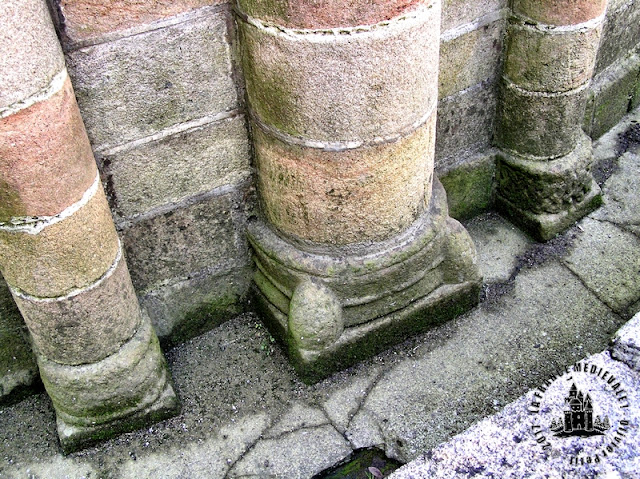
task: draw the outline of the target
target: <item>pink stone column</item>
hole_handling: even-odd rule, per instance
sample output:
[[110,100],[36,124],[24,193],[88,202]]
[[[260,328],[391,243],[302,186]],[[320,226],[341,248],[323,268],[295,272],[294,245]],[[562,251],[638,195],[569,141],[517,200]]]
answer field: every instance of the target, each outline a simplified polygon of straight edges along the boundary
[[43,382],[56,410],[59,437],[64,450],[70,451],[99,438],[140,426],[144,422],[159,419],[175,412],[177,403],[155,333],[148,319],[142,315],[112,219],[57,38],[44,0],[5,0],[0,5],[0,17],[3,27],[0,33],[0,143],[0,268],[29,329]]
[[507,48],[501,92],[502,96],[498,115],[497,142],[504,152],[498,157],[496,202],[499,208],[541,240],[547,240],[566,228],[600,204],[600,191],[591,174],[591,139],[581,130],[589,84],[593,74],[607,0],[564,0],[552,2],[543,2],[531,0],[515,0],[508,29]]
[[249,227],[249,237],[255,253],[257,302],[273,331],[287,344],[293,360],[304,378],[313,380],[364,356],[454,314],[441,304],[459,302],[461,311],[477,300],[478,275],[473,245],[465,230],[447,215],[445,192],[433,173],[437,100],[441,4],[439,0],[365,1],[239,0],[236,10],[256,161],[262,217]]

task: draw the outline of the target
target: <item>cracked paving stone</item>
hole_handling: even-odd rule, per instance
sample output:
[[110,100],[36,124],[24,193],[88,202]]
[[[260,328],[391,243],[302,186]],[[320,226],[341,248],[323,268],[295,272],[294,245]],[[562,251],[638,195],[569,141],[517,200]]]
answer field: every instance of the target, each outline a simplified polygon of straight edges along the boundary
[[322,405],[327,415],[336,428],[341,432],[345,432],[351,420],[358,410],[371,387],[375,382],[377,374],[376,375],[364,377],[357,377],[345,386],[331,392]]
[[352,453],[352,449],[344,438],[336,429],[329,425],[309,429],[301,429],[276,439],[264,439],[257,442],[232,469],[228,474],[228,478],[253,477],[280,477],[290,479],[307,479],[338,463],[346,458]]
[[[547,388],[540,400],[542,407],[539,414],[531,414],[528,409],[534,397],[533,390],[508,405],[500,412],[477,423],[461,434],[444,443],[394,472],[389,479],[407,479],[428,478],[432,479],[503,478],[517,479],[528,478],[636,478],[640,465],[640,377],[621,363],[614,360],[605,352],[587,358],[582,362],[596,365],[617,378],[627,391],[629,408],[626,412],[610,385],[598,379],[591,380],[583,375],[577,378],[567,375],[555,379]],[[563,416],[564,400],[570,387],[569,380],[586,383],[592,396],[596,413],[608,416],[613,424],[620,424],[620,420],[629,420],[626,434],[607,458],[600,452],[615,438],[615,431],[610,431],[602,437],[553,437],[548,428],[553,418]],[[537,442],[537,436],[532,431],[532,424],[539,424],[544,430],[545,438],[550,447],[546,453]],[[600,453],[600,461],[582,464],[572,463],[570,459],[577,454],[583,457]]]
[[640,299],[640,239],[610,223],[586,218],[579,224],[583,232],[575,242],[569,254],[562,260],[603,302],[620,314],[628,318],[632,315],[634,311],[629,311],[630,307]]
[[284,434],[292,432],[299,429],[315,427],[328,424],[329,420],[325,415],[322,410],[308,405],[300,401],[297,401],[290,405],[281,418],[277,422],[277,423],[264,434],[264,438],[276,438]]
[[462,431],[480,418],[493,414],[503,406],[554,373],[558,369],[582,358],[585,354],[598,352],[607,347],[611,336],[621,325],[621,319],[615,315],[566,268],[555,260],[538,267],[521,272],[516,279],[513,292],[500,298],[500,307],[480,307],[444,327],[450,334],[433,347],[426,346],[420,350],[417,358],[405,360],[386,373],[373,389],[353,422],[357,424],[358,416],[366,411],[376,422],[367,429],[378,427],[384,437],[386,454],[404,463]]
[[238,420],[221,428],[208,439],[190,444],[177,444],[166,451],[154,452],[146,455],[140,454],[126,462],[120,469],[118,479],[143,479],[180,478],[199,479],[222,478],[227,472],[230,466],[240,458],[250,446],[256,442],[270,422],[267,414],[253,415]]

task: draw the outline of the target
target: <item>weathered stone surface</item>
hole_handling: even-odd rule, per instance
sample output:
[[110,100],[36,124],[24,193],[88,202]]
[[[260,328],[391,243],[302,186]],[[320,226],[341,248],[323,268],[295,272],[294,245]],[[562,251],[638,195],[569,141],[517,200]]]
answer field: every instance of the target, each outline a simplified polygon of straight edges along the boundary
[[253,273],[247,257],[246,264],[227,271],[200,272],[189,279],[152,290],[140,298],[141,305],[146,310],[150,317],[157,335],[164,343],[177,344],[197,336],[208,330],[218,326],[225,321],[243,312],[246,308],[249,287]]
[[498,307],[488,304],[444,326],[440,333],[443,340],[436,344],[426,341],[413,352],[416,356],[390,369],[371,391],[352,423],[356,425],[361,415],[371,417],[374,423],[367,430],[379,429],[387,455],[403,461],[411,460],[470,426],[479,416],[492,413],[531,388],[539,385],[557,370],[593,352],[600,351],[620,324],[620,319],[603,304],[568,270],[555,261],[535,269],[522,272],[517,278],[513,292],[501,299]]
[[5,108],[30,97],[47,87],[54,76],[64,68],[64,59],[49,14],[46,3],[40,0],[4,0],[0,5],[0,16],[3,26],[0,32],[0,43],[2,50],[0,57],[0,91],[0,115]]
[[613,358],[623,362],[636,371],[640,372],[640,313],[638,313],[623,326],[615,335],[611,348],[611,354]]
[[496,85],[494,81],[487,81],[439,101],[436,140],[436,169],[440,169],[452,162],[456,162],[462,154],[468,155],[470,151],[478,151],[486,149],[491,143],[496,109]]
[[120,31],[143,24],[147,24],[160,19],[173,16],[196,8],[223,3],[227,0],[155,0],[142,2],[135,0],[112,0],[107,4],[99,0],[60,0],[59,7],[63,16],[64,32],[71,42],[76,42],[101,38],[105,34]]
[[569,255],[564,260],[565,264],[606,304],[620,314],[628,316],[627,308],[640,299],[640,240],[634,235],[624,231],[612,224],[587,218],[582,221],[580,225],[584,232],[577,240]]
[[254,128],[254,142],[258,175],[258,189],[266,216],[273,225],[288,234],[319,243],[344,244],[383,240],[407,228],[424,208],[425,197],[429,199],[432,179],[434,134],[436,117],[434,113],[424,126],[411,135],[396,142],[339,152],[289,145],[266,134],[258,127]]
[[251,16],[270,22],[291,28],[308,29],[317,29],[343,27],[374,24],[406,13],[423,4],[431,5],[440,1],[426,0],[323,0],[309,2],[302,0],[240,0],[239,5],[242,11]]
[[584,116],[587,90],[583,88],[562,93],[546,93],[530,92],[522,89],[508,80],[503,80],[501,87],[501,99],[498,103],[496,139],[499,146],[515,151],[523,155],[550,158],[566,155],[574,149],[580,137],[580,126]]
[[204,442],[192,443],[185,449],[179,443],[173,450],[154,453],[126,460],[119,472],[119,477],[123,479],[155,479],[161,477],[188,477],[192,479],[208,479],[220,477],[224,477],[232,465],[258,440],[268,424],[269,417],[265,414],[244,417],[208,434]]
[[542,92],[565,92],[579,87],[590,81],[593,74],[602,27],[602,23],[591,28],[565,32],[546,31],[536,26],[514,21],[509,25],[505,69],[506,76],[521,88],[531,91]]
[[430,9],[424,5],[405,19],[396,20],[374,29],[354,29],[344,33],[284,33],[274,28],[259,27],[240,21],[240,39],[248,99],[254,114],[264,123],[295,137],[325,142],[348,141],[364,141],[396,135],[409,129],[424,120],[437,103],[437,89],[440,4],[437,0]]
[[185,279],[206,268],[214,268],[221,263],[237,257],[241,251],[237,242],[237,229],[233,219],[232,210],[239,208],[234,191],[219,195],[211,195],[181,206],[168,212],[148,218],[144,218],[122,231],[122,238],[134,286],[139,292],[158,288],[167,281]]
[[62,296],[78,288],[84,288],[94,283],[110,268],[116,257],[119,246],[118,239],[108,205],[102,189],[98,186],[97,191],[87,203],[69,217],[45,227],[39,234],[32,234],[17,231],[0,230],[0,261],[5,279],[11,286],[31,295],[39,297],[53,297]]
[[117,351],[137,330],[140,320],[140,312],[136,295],[131,284],[125,260],[121,259],[113,271],[99,283],[89,289],[65,298],[45,300],[37,300],[29,297],[15,296],[16,302],[30,330],[37,352],[58,363],[75,365],[98,361]]
[[588,130],[593,138],[598,138],[618,123],[627,113],[632,106],[635,94],[640,77],[640,55],[634,54],[612,65],[594,78],[590,95],[590,105],[586,119]]
[[348,383],[342,387],[335,387],[330,390],[323,388],[323,399],[322,406],[327,416],[330,420],[332,424],[340,433],[344,433],[349,426],[352,419],[358,411],[368,392],[374,384],[378,375],[377,372],[368,372],[360,376],[354,377]]
[[611,222],[623,227],[627,225],[640,225],[640,197],[638,193],[640,189],[640,154],[629,152],[618,158],[618,168],[603,186],[603,194],[605,198],[604,206],[593,213],[589,217],[599,220]]
[[64,209],[80,199],[96,178],[97,171],[93,155],[76,102],[70,80],[67,78],[61,89],[51,97],[7,117],[0,119],[0,191],[0,221],[6,221],[15,216],[50,216],[59,214]]
[[508,281],[514,272],[517,264],[517,257],[523,254],[532,243],[531,239],[510,223],[494,213],[490,213],[477,217],[465,224],[478,252],[478,263],[485,283],[503,283]]
[[101,156],[100,160],[110,188],[111,202],[117,214],[126,217],[142,213],[167,203],[180,201],[190,196],[208,191],[227,184],[236,184],[250,177],[249,151],[248,140],[243,115],[212,123],[136,147],[111,154],[107,152]]
[[443,0],[442,17],[442,31],[445,32],[449,29],[470,23],[476,19],[488,13],[500,10],[507,7],[507,0],[480,0],[472,2],[465,0]]
[[265,432],[262,437],[267,439],[276,438],[293,432],[299,429],[309,429],[329,424],[329,420],[322,410],[300,401],[296,401],[287,404],[287,408],[281,417],[278,418],[274,425]]
[[605,11],[607,0],[559,0],[552,2],[541,2],[538,0],[514,0],[513,8],[515,12],[520,13],[534,20],[551,25],[572,25],[582,23],[602,15]]
[[[68,450],[88,441],[109,435],[108,430],[119,432],[122,428],[136,429],[144,419],[140,417],[129,417],[148,409],[151,420],[176,412],[177,400],[169,381],[166,364],[161,352],[158,341],[148,318],[144,318],[136,334],[123,344],[115,353],[98,362],[77,366],[62,365],[38,355],[38,363],[44,384],[56,410],[58,430],[63,447]],[[161,411],[153,411],[154,403],[161,407]],[[92,428],[97,428],[100,433],[93,437]]]
[[227,26],[230,13],[227,8],[196,11],[183,22],[137,35],[80,49],[67,54],[68,67],[91,142],[95,148],[104,148],[120,144],[156,133],[162,129],[236,107],[238,102],[230,59]]
[[498,77],[502,54],[504,29],[505,25],[504,20],[499,20],[485,26],[441,43],[440,49],[439,86],[438,95],[440,99],[454,94],[486,80]]
[[[328,425],[315,428],[299,430],[280,438],[277,442],[278,446],[274,448],[276,440],[262,439],[228,472],[228,478],[240,478],[248,475],[285,477],[293,479],[304,479],[319,473],[350,455],[352,450],[347,441],[332,427]],[[304,453],[305,461],[292,461],[292,458],[298,457]]]
[[38,369],[28,339],[28,332],[18,309],[3,278],[0,275],[0,405],[14,402],[22,399],[23,395],[31,391],[36,383],[39,383]]
[[625,57],[640,43],[640,6],[639,2],[624,0],[609,0],[609,3],[601,43],[599,48],[596,68],[596,72],[600,73],[616,62]]
[[579,142],[575,149],[567,155],[559,158],[547,161],[538,161],[520,157],[516,155],[504,154],[497,155],[496,174],[496,194],[520,209],[530,211],[535,214],[558,213],[567,209],[583,200],[591,190],[593,179],[591,174],[592,158],[592,150],[591,139],[580,131]]
[[293,292],[289,306],[288,323],[288,329],[291,341],[299,349],[315,351],[324,349],[337,340],[344,330],[344,321],[342,315],[342,307],[339,300],[331,290],[317,278],[311,278],[300,283]]
[[[439,182],[435,181],[430,207],[413,225],[401,234],[374,245],[362,244],[338,248],[313,246],[289,242],[260,221],[250,222],[248,226],[249,239],[253,247],[258,270],[254,276],[256,305],[275,335],[287,343],[292,361],[305,381],[315,381],[408,337],[453,317],[477,303],[480,283],[475,249],[469,235],[460,224],[447,216],[445,192]],[[298,284],[310,277],[317,278],[328,286],[340,302],[345,329],[336,341],[317,351],[301,349],[290,339],[288,320],[291,299]]]
[[[587,437],[555,437],[548,426],[554,418],[561,417],[565,398],[569,392],[568,374],[555,379],[544,392],[531,391],[506,407],[503,411],[476,424],[466,431],[418,458],[389,476],[394,479],[432,478],[436,479],[477,477],[482,478],[501,477],[510,478],[573,477],[610,477],[631,478],[637,475],[639,450],[638,423],[640,398],[638,398],[639,377],[623,365],[603,353],[584,359],[584,364],[596,365],[617,378],[626,389],[630,406],[624,413],[616,397],[615,391],[603,381],[598,378],[591,380],[582,373],[581,378],[590,389],[589,393],[594,399],[596,414],[609,417],[613,427],[604,436]],[[534,394],[542,395],[543,414],[531,414],[528,409],[533,401],[540,401]],[[613,451],[604,456],[602,451],[613,442],[618,430],[622,434],[612,447]],[[550,449],[546,452],[537,441],[543,435]],[[619,429],[621,420],[629,421],[625,431]],[[532,427],[536,424],[540,433],[536,435]],[[597,453],[600,460],[594,461]]]
[[493,202],[493,191],[495,171],[495,154],[483,154],[469,158],[463,163],[453,166],[441,173],[439,171],[439,177],[446,191],[450,216],[460,221],[474,217],[490,208]]

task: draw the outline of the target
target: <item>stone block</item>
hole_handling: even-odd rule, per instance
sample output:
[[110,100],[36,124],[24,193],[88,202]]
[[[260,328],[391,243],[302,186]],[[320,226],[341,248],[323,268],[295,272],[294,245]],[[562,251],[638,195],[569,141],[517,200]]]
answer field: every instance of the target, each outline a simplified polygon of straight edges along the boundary
[[206,268],[214,268],[221,263],[237,258],[241,251],[237,243],[237,228],[233,219],[233,210],[240,207],[233,191],[224,194],[193,198],[172,210],[146,218],[142,217],[124,230],[121,234],[133,283],[138,293],[146,292],[172,280],[185,279],[191,275]]
[[593,180],[591,173],[592,159],[592,149],[591,140],[586,134],[581,134],[577,147],[568,155],[552,160],[537,161],[509,154],[501,154],[497,155],[496,176],[496,194],[520,209],[525,210],[538,214],[555,214],[567,209],[572,205],[583,201],[590,191]]
[[4,0],[0,5],[0,17],[3,25],[0,34],[1,53],[0,58],[0,92],[0,116],[5,108],[29,98],[47,87],[55,75],[64,69],[64,60],[56,34],[45,2],[38,0]]
[[44,384],[56,410],[58,432],[63,449],[68,452],[118,433],[132,430],[165,418],[176,413],[178,406],[158,341],[149,320],[145,318],[135,335],[127,341],[112,355],[98,362],[76,366],[62,365],[39,355],[38,362]]
[[491,154],[483,154],[451,168],[439,176],[446,191],[450,216],[460,221],[471,218],[491,208],[493,201],[493,196],[495,169],[495,156]]
[[591,108],[591,117],[586,119],[590,122],[590,133],[593,138],[597,139],[618,123],[628,112],[633,100],[640,78],[640,55],[634,54],[627,58],[617,62],[594,78],[590,95],[592,103]]
[[438,114],[436,140],[436,168],[440,169],[448,163],[456,162],[459,157],[467,155],[472,152],[486,149],[491,144],[493,133],[496,108],[496,84],[492,81],[487,81],[474,86],[464,91],[441,100],[438,105]]
[[478,262],[485,284],[498,283],[505,283],[511,279],[516,269],[519,256],[523,255],[532,243],[531,239],[525,234],[509,222],[493,212],[478,216],[465,224],[478,252]]
[[354,142],[369,141],[405,133],[421,123],[436,105],[440,11],[437,1],[431,9],[423,6],[407,15],[374,28],[359,27],[343,31],[319,32],[283,32],[272,27],[259,26],[241,21],[239,27],[248,100],[255,116],[264,123],[294,137],[322,142]]
[[119,244],[109,207],[101,187],[97,184],[97,191],[83,206],[72,214],[56,222],[51,222],[36,234],[23,231],[18,227],[6,227],[0,230],[0,264],[2,264],[4,276],[9,285],[27,294],[38,297],[58,297],[93,284],[112,266],[118,252]]
[[39,373],[28,338],[28,330],[4,280],[0,275],[0,406],[19,401],[27,394],[33,391],[39,383]]
[[640,225],[640,196],[638,192],[640,188],[640,154],[629,152],[618,158],[618,168],[606,182],[603,186],[604,205],[592,214],[591,217],[598,220],[611,222],[623,227],[630,225]]
[[597,74],[602,72],[621,59],[627,57],[632,50],[635,49],[640,42],[640,4],[635,1],[612,1],[610,0],[599,49],[596,67]]
[[80,200],[96,178],[97,171],[95,161],[68,76],[61,89],[49,98],[0,120],[0,209],[0,222],[19,216],[52,216],[58,214],[67,207]]
[[640,372],[640,314],[637,314],[632,318],[619,330],[616,333],[610,348],[612,357],[627,364],[631,368],[637,372]]
[[64,32],[68,40],[72,43],[102,39],[107,34],[121,31],[141,25],[148,24],[161,19],[174,16],[184,12],[202,7],[223,3],[227,0],[154,0],[142,2],[135,0],[111,0],[108,4],[98,0],[59,0],[59,6]]
[[498,11],[507,8],[507,0],[477,0],[473,2],[466,0],[443,0],[442,15],[442,31],[445,32],[450,29],[471,23],[480,17],[488,13]]
[[15,293],[16,302],[29,328],[38,354],[43,355],[49,360],[62,364],[76,365],[94,362],[101,360],[117,351],[121,345],[132,337],[140,323],[140,312],[137,298],[128,273],[126,262],[122,258],[104,279],[87,289],[63,298],[49,299],[43,300]]
[[541,93],[524,90],[506,79],[501,84],[501,99],[498,104],[496,141],[499,146],[516,152],[522,155],[543,158],[552,158],[566,155],[575,148],[580,137],[580,126],[583,121],[588,90],[584,88],[562,93]]
[[248,301],[248,291],[253,271],[247,257],[247,262],[230,270],[221,272],[202,272],[189,279],[151,291],[140,298],[141,306],[149,315],[157,335],[163,344],[171,345],[180,343],[197,336],[244,312]]
[[95,149],[103,149],[154,134],[160,130],[222,111],[236,108],[238,101],[231,63],[227,27],[230,13],[227,8],[201,9],[190,14],[183,22],[109,42],[78,49],[67,54],[68,67],[89,136]]
[[498,77],[501,64],[505,21],[499,20],[484,26],[476,28],[470,32],[442,42],[440,47],[439,88],[438,95],[440,99],[454,94],[489,79]]
[[103,153],[99,159],[116,216],[129,217],[146,212],[167,203],[177,202],[198,194],[229,184],[236,184],[246,179],[251,175],[248,138],[243,115],[211,123],[127,149]]
[[382,240],[400,232],[411,224],[424,206],[425,195],[430,196],[434,135],[436,117],[434,113],[427,123],[412,134],[393,143],[336,152],[290,145],[268,135],[258,127],[254,128],[254,143],[258,173],[258,188],[266,216],[273,225],[288,234],[319,243],[343,244]]
[[505,62],[505,75],[522,89],[539,92],[564,92],[578,88],[589,82],[593,75],[602,26],[602,22],[594,27],[560,33],[553,30],[546,30],[528,24],[523,21],[512,21],[508,30],[507,52]]
[[323,29],[375,24],[403,14],[423,4],[433,5],[439,3],[439,0],[329,0],[309,2],[302,0],[239,0],[239,6],[244,13],[262,20],[291,28],[304,29]]
[[581,229],[585,232],[579,236],[570,253],[563,261],[584,283],[590,289],[606,304],[619,314],[629,317],[627,309],[640,299],[640,240],[635,235],[631,234],[608,222],[603,222],[587,218],[580,223]]
[[[256,306],[275,336],[281,339],[288,347],[290,359],[305,381],[314,381],[406,338],[465,311],[477,303],[480,283],[475,249],[469,236],[461,225],[447,216],[446,195],[440,183],[436,179],[429,208],[411,227],[389,240],[371,245],[364,244],[339,247],[321,247],[292,243],[258,220],[248,223],[248,234],[258,269],[254,277]],[[294,336],[304,330],[300,323],[306,320],[314,323],[314,329],[325,330],[320,342],[306,343],[307,338]],[[320,322],[331,320],[327,328],[318,326]],[[307,287],[309,278],[314,278],[314,284]]]
[[542,2],[538,0],[514,0],[513,5],[514,11],[536,21],[547,24],[560,26],[565,25],[573,25],[583,23],[602,15],[605,11],[608,0],[557,0],[553,2]]

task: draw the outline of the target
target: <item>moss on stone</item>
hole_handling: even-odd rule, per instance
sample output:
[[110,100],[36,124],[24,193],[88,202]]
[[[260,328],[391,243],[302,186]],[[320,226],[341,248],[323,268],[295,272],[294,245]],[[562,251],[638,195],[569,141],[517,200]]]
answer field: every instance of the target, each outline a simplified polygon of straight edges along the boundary
[[198,305],[184,314],[183,318],[169,337],[162,339],[163,347],[167,347],[184,342],[216,327],[235,316],[245,312],[247,302],[246,298],[236,294],[229,293],[216,298],[209,299],[209,300]]
[[447,193],[450,216],[460,221],[469,219],[491,208],[493,201],[493,192],[495,172],[495,163],[493,154],[472,163],[467,163],[444,174],[440,179]]

